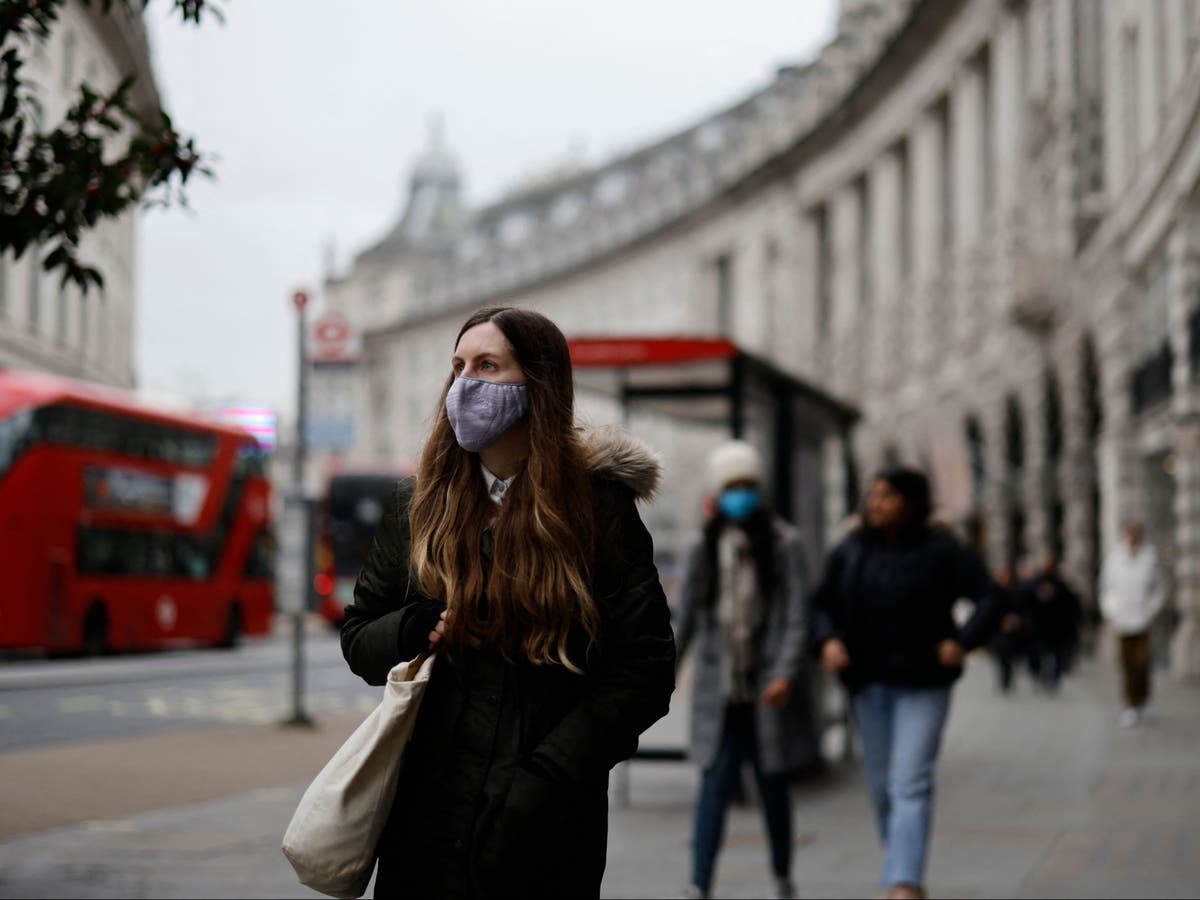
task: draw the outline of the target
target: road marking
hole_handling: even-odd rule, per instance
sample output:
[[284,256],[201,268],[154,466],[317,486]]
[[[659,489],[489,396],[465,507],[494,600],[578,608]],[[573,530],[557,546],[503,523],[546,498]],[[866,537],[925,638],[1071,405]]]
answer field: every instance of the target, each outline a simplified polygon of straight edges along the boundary
[[130,833],[136,830],[136,823],[130,819],[114,820],[97,819],[95,820],[87,820],[81,823],[82,827],[88,830],[126,833]]
[[107,710],[108,700],[101,695],[76,695],[59,698],[57,704],[59,711],[65,713],[78,713],[99,712]]
[[147,712],[156,717],[167,718],[171,717],[171,707],[169,702],[164,698],[157,696],[151,696],[146,698],[145,704]]

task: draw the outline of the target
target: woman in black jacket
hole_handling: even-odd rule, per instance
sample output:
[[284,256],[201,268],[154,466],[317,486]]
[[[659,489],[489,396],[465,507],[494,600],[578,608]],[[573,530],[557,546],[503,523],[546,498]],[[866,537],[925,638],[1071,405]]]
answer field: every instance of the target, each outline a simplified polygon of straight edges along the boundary
[[342,649],[353,671],[372,684],[383,684],[391,667],[433,646],[439,653],[402,766],[394,805],[378,849],[376,897],[598,897],[606,858],[608,771],[635,751],[640,733],[666,712],[674,683],[674,645],[668,610],[653,561],[651,540],[634,505],[657,485],[657,463],[641,446],[614,434],[586,435],[574,427],[572,369],[565,339],[553,322],[527,309],[489,308],[475,313],[460,330],[443,396],[415,478],[399,483],[356,587],[342,633]]
[[[934,769],[953,682],[961,675],[965,653],[987,642],[998,621],[1001,606],[994,585],[976,556],[944,529],[929,525],[931,498],[928,480],[920,471],[895,466],[876,475],[868,496],[862,524],[833,549],[813,601],[812,641],[826,670],[838,673],[851,692],[854,715],[861,739],[864,767],[885,851],[883,881],[889,898],[923,898],[924,872],[932,818]],[[952,608],[960,598],[975,602],[975,612],[962,628],[956,624]]]

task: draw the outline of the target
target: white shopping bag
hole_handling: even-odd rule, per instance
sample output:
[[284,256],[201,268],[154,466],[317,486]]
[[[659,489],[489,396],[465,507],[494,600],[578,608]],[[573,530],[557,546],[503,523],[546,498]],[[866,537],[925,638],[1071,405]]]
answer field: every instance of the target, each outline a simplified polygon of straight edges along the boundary
[[383,699],[331,758],[305,792],[283,837],[282,849],[302,883],[326,895],[341,898],[358,898],[366,891],[375,863],[377,845],[394,800],[401,754],[411,736],[419,708],[429,680],[435,656],[430,654],[396,665],[389,673]]

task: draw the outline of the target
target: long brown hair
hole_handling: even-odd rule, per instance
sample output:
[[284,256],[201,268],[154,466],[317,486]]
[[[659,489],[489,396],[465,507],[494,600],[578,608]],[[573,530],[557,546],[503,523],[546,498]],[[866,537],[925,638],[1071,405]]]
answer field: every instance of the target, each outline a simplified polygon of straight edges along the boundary
[[[524,658],[535,664],[559,663],[576,672],[581,671],[567,653],[573,625],[581,625],[590,643],[598,637],[598,613],[590,588],[595,532],[589,476],[575,427],[573,378],[567,341],[554,322],[536,312],[510,307],[491,307],[478,310],[461,326],[454,348],[467,330],[490,321],[503,333],[525,375],[529,405],[530,454],[498,509],[488,497],[476,455],[459,447],[446,413],[445,397],[455,379],[452,372],[443,387],[432,430],[421,455],[410,513],[412,573],[425,594],[445,601],[452,614],[447,619],[444,640],[450,651],[476,645],[498,649],[506,659]],[[488,574],[479,547],[490,522],[493,532],[493,561]]]

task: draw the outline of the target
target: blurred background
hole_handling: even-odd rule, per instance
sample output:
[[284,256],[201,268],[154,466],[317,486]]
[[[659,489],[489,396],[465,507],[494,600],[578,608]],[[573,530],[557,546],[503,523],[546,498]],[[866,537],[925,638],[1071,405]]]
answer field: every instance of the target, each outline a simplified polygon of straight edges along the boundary
[[[993,567],[1025,580],[1051,555],[1082,605],[1083,658],[1053,697],[1030,684],[1000,696],[976,664],[950,723],[945,853],[933,861],[933,890],[964,896],[1196,896],[1200,662],[1200,0],[748,0],[742,3],[438,3],[154,0],[147,4],[6,1],[3,47],[19,53],[21,88],[7,87],[0,290],[0,740],[0,896],[302,896],[276,847],[299,791],[378,697],[346,672],[335,633],[391,483],[414,468],[462,321],[478,306],[515,303],[547,313],[571,340],[583,421],[625,424],[664,459],[664,492],[644,511],[669,599],[702,517],[704,457],[725,436],[746,437],[765,454],[773,506],[802,527],[814,570],[853,516],[875,469],[898,461],[930,473],[939,514]],[[840,689],[813,670],[797,884],[815,895],[867,895],[876,853]],[[668,896],[684,881],[692,771],[681,761],[685,702],[646,737],[651,752],[616,772],[609,896]],[[1112,648],[1097,614],[1101,568],[1127,520],[1142,521],[1170,576],[1170,601],[1154,626],[1161,690],[1158,728],[1117,734]],[[732,896],[751,896],[763,846],[751,817],[722,876]],[[100,104],[130,74],[129,97],[72,113],[88,90]],[[137,134],[146,145],[104,169]],[[103,131],[109,108],[131,117]]]

